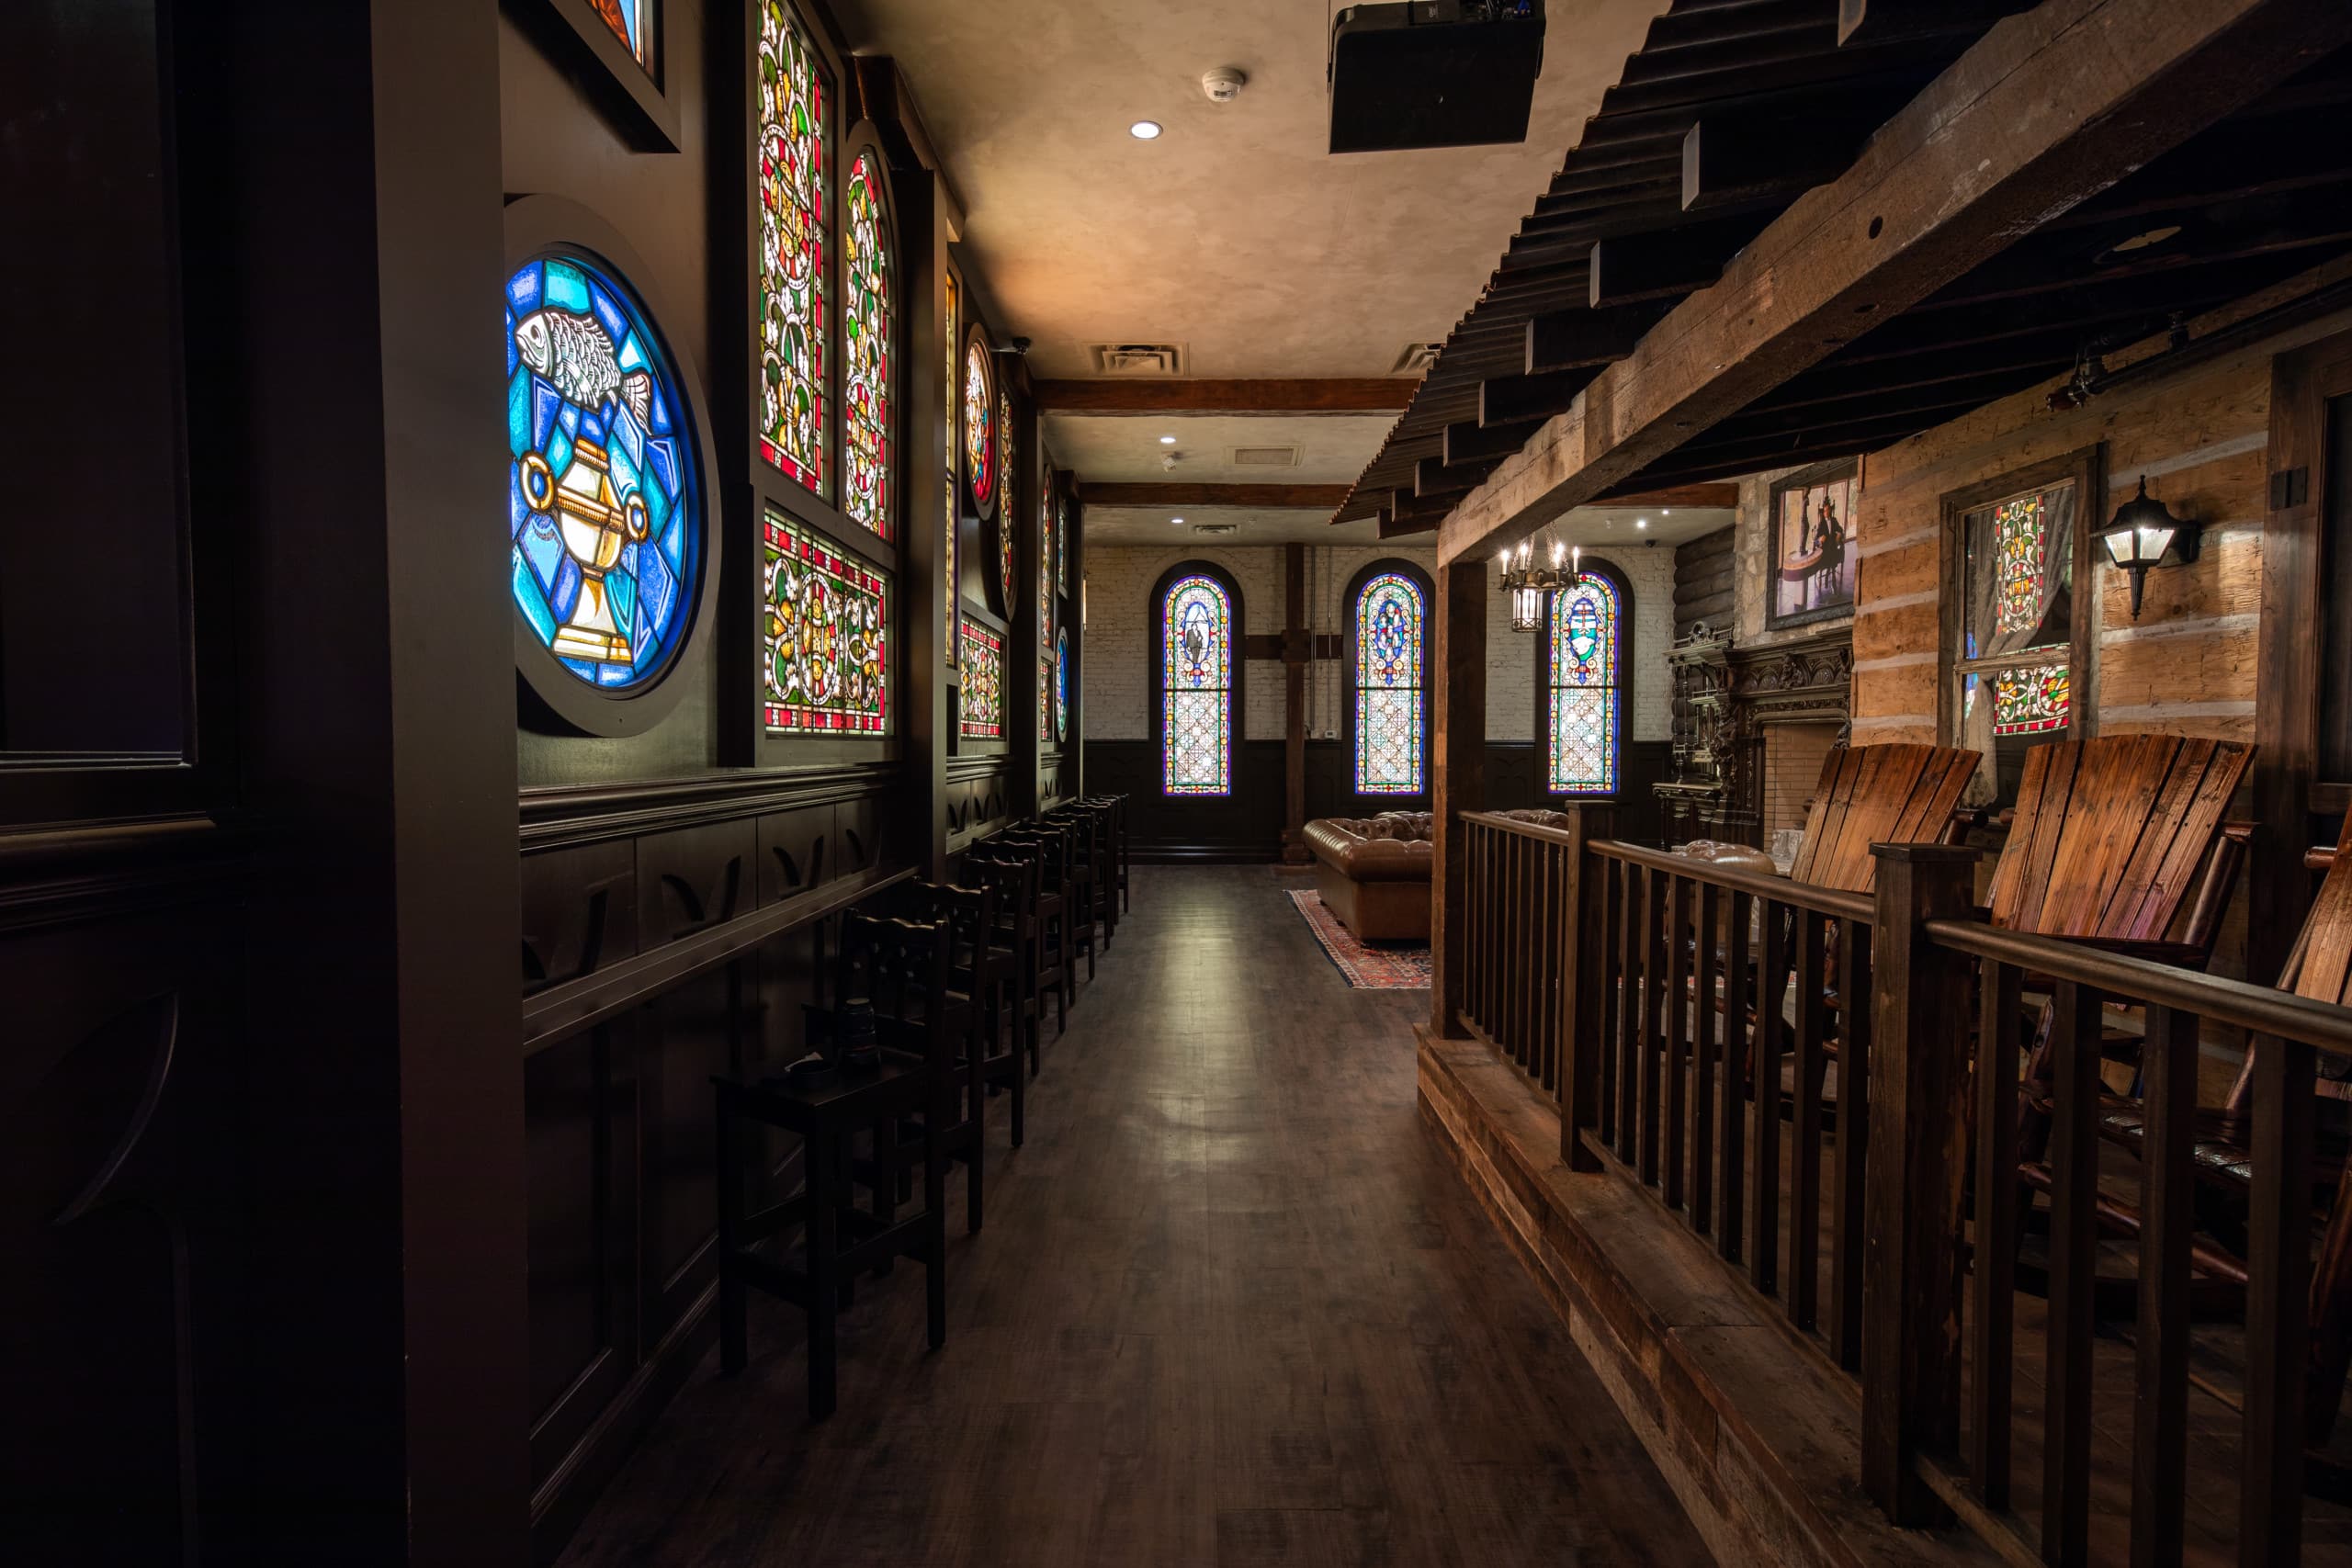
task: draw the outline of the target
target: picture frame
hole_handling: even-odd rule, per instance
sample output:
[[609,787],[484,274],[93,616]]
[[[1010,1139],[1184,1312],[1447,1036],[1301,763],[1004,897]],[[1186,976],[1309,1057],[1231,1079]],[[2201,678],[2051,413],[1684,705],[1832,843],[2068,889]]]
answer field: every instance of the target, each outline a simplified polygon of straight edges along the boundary
[[1852,615],[1860,550],[1854,515],[1860,493],[1860,459],[1842,458],[1794,470],[1771,484],[1766,520],[1766,554],[1763,590],[1765,627],[1776,631]]
[[[551,58],[582,89],[631,151],[648,153],[676,153],[682,146],[682,117],[676,95],[667,86],[677,0],[508,0],[507,9]],[[635,47],[622,30],[633,28],[639,38]]]

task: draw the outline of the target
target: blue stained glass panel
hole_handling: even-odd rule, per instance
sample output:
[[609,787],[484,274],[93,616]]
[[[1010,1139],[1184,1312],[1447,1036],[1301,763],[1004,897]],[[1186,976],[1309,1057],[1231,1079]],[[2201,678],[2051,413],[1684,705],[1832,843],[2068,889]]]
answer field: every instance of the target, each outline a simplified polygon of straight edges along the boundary
[[1623,634],[1621,596],[1609,578],[1586,573],[1551,597],[1548,647],[1548,783],[1552,794],[1611,795],[1617,787],[1621,747],[1622,695],[1619,674]]
[[1223,585],[1204,574],[1182,577],[1169,587],[1161,606],[1163,788],[1169,795],[1223,795],[1230,793],[1233,663],[1231,602]]
[[[504,325],[509,366],[510,536],[514,542],[514,597],[531,631],[575,676],[602,691],[627,692],[658,679],[684,641],[695,610],[682,586],[696,581],[704,542],[700,479],[691,443],[649,440],[646,428],[657,411],[682,405],[674,369],[640,299],[620,276],[600,261],[568,253],[534,258],[509,277]],[[638,547],[659,536],[662,547]]]
[[1384,572],[1363,584],[1354,606],[1355,660],[1355,787],[1359,794],[1418,795],[1424,787],[1425,691],[1423,682],[1423,649],[1426,621],[1424,596],[1417,582],[1400,573]]

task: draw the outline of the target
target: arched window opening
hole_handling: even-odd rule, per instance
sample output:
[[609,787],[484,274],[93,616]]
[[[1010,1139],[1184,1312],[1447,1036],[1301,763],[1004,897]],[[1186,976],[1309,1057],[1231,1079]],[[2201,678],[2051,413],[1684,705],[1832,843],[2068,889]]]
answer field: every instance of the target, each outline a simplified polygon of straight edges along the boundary
[[1544,644],[1548,792],[1565,795],[1605,795],[1616,793],[1621,773],[1624,702],[1623,679],[1627,593],[1612,570],[1588,568],[1570,584],[1554,593],[1547,604]]
[[1427,586],[1419,571],[1398,562],[1382,562],[1369,568],[1359,578],[1350,601],[1348,673],[1352,691],[1348,705],[1356,794],[1413,795],[1427,788],[1428,690]]
[[1220,796],[1231,794],[1232,741],[1236,726],[1236,649],[1238,641],[1238,595],[1222,572],[1198,566],[1177,569],[1163,580],[1157,603],[1159,634],[1158,649],[1159,722],[1164,793],[1171,795]]

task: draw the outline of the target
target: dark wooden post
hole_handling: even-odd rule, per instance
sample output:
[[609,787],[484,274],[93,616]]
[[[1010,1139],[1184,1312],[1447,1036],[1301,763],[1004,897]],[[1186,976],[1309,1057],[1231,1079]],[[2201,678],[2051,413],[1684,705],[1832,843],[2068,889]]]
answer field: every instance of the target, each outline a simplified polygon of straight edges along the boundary
[[1462,853],[1461,811],[1483,809],[1485,802],[1486,621],[1488,586],[1483,559],[1464,558],[1440,567],[1437,576],[1437,621],[1434,665],[1435,707],[1432,747],[1434,847],[1431,875],[1432,1035],[1465,1039],[1459,1019],[1467,968],[1467,863]]
[[1561,1035],[1566,1058],[1559,1076],[1562,1161],[1572,1170],[1595,1171],[1600,1168],[1598,1156],[1585,1145],[1581,1131],[1600,1126],[1601,1094],[1600,1065],[1608,1044],[1603,1038],[1606,923],[1602,908],[1608,884],[1603,864],[1587,855],[1589,841],[1612,836],[1613,811],[1602,807],[1569,807],[1567,830],[1573,842],[1565,848],[1566,878],[1562,905],[1566,916],[1562,954]]
[[1288,864],[1305,865],[1312,859],[1302,839],[1306,818],[1306,682],[1313,649],[1306,600],[1306,544],[1293,541],[1284,547],[1285,620],[1283,645],[1285,682],[1285,810],[1283,859]]
[[1917,1453],[1949,1450],[1957,1439],[1959,1401],[1962,1168],[1966,1154],[1967,1033],[1971,972],[1967,957],[1936,946],[1925,934],[1924,921],[1965,916],[1973,904],[1974,850],[1958,846],[1879,844],[1872,943],[1871,1077],[1861,1359],[1863,1485],[1898,1524],[1919,1525],[1938,1517],[1941,1506],[1914,1472]]

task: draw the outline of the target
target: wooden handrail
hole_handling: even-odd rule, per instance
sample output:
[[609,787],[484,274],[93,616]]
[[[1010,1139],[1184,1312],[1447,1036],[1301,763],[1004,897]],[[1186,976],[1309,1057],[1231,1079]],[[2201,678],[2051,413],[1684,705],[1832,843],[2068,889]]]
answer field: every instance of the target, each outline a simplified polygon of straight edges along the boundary
[[1923,928],[1936,943],[1970,956],[2005,964],[2089,987],[2110,996],[2192,1013],[2207,1021],[2299,1042],[2340,1056],[2352,1057],[2352,1010],[2273,988],[2173,966],[2074,942],[1996,929],[1973,919],[1933,919]]
[[1868,895],[1849,893],[1751,871],[1747,871],[1611,840],[1594,841],[1590,847],[1595,854],[1732,891],[1740,892],[1837,919],[1869,922],[1873,917],[1873,902]]
[[1461,821],[1565,846],[1569,846],[1579,841],[1567,830],[1523,821],[1491,811],[1464,811],[1458,814]]

